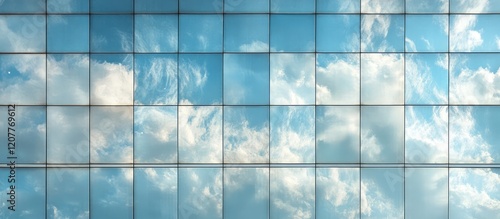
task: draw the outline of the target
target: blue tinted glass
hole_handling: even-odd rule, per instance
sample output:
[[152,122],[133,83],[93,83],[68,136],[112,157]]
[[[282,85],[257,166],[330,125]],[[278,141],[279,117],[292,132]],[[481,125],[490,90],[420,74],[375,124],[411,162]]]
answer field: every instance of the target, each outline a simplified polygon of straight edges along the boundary
[[360,11],[360,1],[358,0],[317,0],[316,5],[317,3],[317,12],[320,13],[324,12],[327,13],[337,12],[344,13],[359,13]]
[[269,0],[225,0],[224,3],[224,12],[232,13],[243,12],[269,12]]
[[47,217],[52,218],[62,217],[65,218],[89,218],[89,170],[84,168],[49,168],[47,171]]
[[222,104],[222,56],[219,54],[185,54],[179,56],[179,99],[181,104],[192,105],[190,104],[199,105]]
[[269,52],[269,19],[268,15],[226,15],[224,22],[224,50],[231,52]]
[[179,42],[179,50],[182,52],[218,52],[222,51],[222,36],[223,32],[222,19],[223,21],[222,15],[180,15]]
[[177,218],[177,169],[171,168],[135,168],[134,172],[134,218]]
[[85,105],[89,104],[89,59],[88,55],[78,54],[56,54],[47,56],[47,104],[74,104]]
[[173,105],[177,104],[178,95],[177,94],[178,77],[177,70],[177,55],[167,54],[136,54],[135,59],[134,100],[134,104],[139,105]]
[[[46,173],[44,168],[17,168],[15,171],[15,184],[7,184],[7,178],[11,174],[7,165],[6,168],[1,168],[0,172],[5,178],[2,183],[4,187],[2,196],[6,199],[2,200],[4,209],[2,212],[2,217],[9,218],[29,219],[35,217],[33,216],[45,215],[46,205],[45,206],[46,196],[45,190],[46,186]],[[11,205],[15,211],[8,210]],[[11,185],[15,186],[15,190],[10,189]],[[26,212],[30,214],[23,214],[20,212]],[[12,199],[12,204],[8,201]],[[8,193],[16,193],[13,195]]]
[[406,103],[417,104],[446,104],[448,101],[448,56],[445,54],[406,54],[405,65],[405,99]]
[[91,6],[91,12],[100,12],[104,13],[108,12],[133,12],[133,0],[90,0]]
[[405,171],[405,218],[417,218],[421,217],[430,218],[448,218],[448,170],[443,168],[407,168]]
[[358,218],[360,213],[360,176],[359,169],[351,168],[316,168],[316,218],[320,219],[327,218]]
[[2,23],[2,33],[0,36],[0,52],[45,52],[46,48],[46,21],[45,16],[39,15],[0,15],[0,23]]
[[0,1],[0,12],[17,13],[44,13],[46,4],[44,0],[2,0],[4,1]]
[[315,11],[315,1],[305,0],[270,0],[271,2],[271,13],[285,13],[289,12],[298,13],[302,12],[304,13],[308,12],[310,13]]
[[269,169],[265,168],[224,168],[224,218],[254,219],[255,218],[267,218],[269,214]]
[[442,0],[438,1],[432,0],[406,0],[406,12],[409,13],[447,13],[449,10],[449,0]]
[[179,195],[178,212],[179,218],[219,219],[222,218],[222,207],[223,203],[222,198],[223,189],[222,184],[222,168],[181,168],[179,171],[179,178],[178,197]]
[[52,15],[48,17],[48,32],[47,37],[48,41],[47,43],[48,49],[47,47],[48,52],[89,52],[89,17],[86,15]]
[[315,65],[314,62],[314,54],[271,54],[270,61],[270,89],[271,95],[270,100],[271,104],[280,104],[299,105],[314,104],[314,97],[315,93],[314,82]]
[[48,13],[85,13],[89,12],[89,0],[47,0],[47,9]]
[[135,43],[134,47],[136,52],[176,52],[178,44],[178,15],[136,15],[135,20]]
[[178,0],[135,0],[135,12],[144,13],[156,13],[173,12],[177,12],[178,10]]
[[359,54],[317,54],[316,63],[316,104],[359,104],[360,100],[360,71]]
[[116,217],[127,219],[133,218],[133,204],[132,206],[133,198],[133,168],[92,168],[90,171],[90,210],[90,218],[97,218],[101,219]]
[[11,104],[46,104],[46,99],[45,91],[46,87],[46,73],[45,69],[46,65],[45,62],[46,56],[41,54],[11,54],[7,55],[0,55],[0,68],[2,72],[0,75],[0,103],[4,105]]
[[361,50],[364,52],[402,52],[404,49],[404,15],[362,15],[361,20]]
[[131,105],[133,102],[133,72],[132,65],[133,61],[131,55],[123,55],[111,54],[107,55],[101,54],[94,54],[91,56],[90,77],[90,85],[91,105]]
[[404,1],[406,0],[361,0],[361,12],[364,13],[403,13],[404,11]]
[[133,43],[132,39],[133,35],[133,15],[91,15],[91,37],[90,41],[91,45],[91,52],[132,52]]
[[448,49],[448,16],[444,15],[408,15],[406,18],[406,36],[405,43],[406,41],[406,46],[405,50],[408,52],[446,52]]
[[317,15],[316,40],[317,51],[322,52],[352,52],[359,51],[360,46],[359,43],[360,34],[359,32],[360,28],[359,27],[360,23],[359,16],[355,15]]
[[376,218],[404,218],[404,173],[402,168],[362,168],[361,171],[361,217]]
[[315,218],[315,172],[314,168],[270,168],[270,218],[283,219],[292,218],[298,215],[301,218]]
[[314,15],[271,15],[271,25],[270,29],[271,37],[270,41],[271,43],[271,51],[300,52],[314,51],[315,47],[314,36],[315,38],[314,27]]
[[223,0],[213,0],[209,1],[205,0],[179,0],[179,8],[180,12],[222,12],[223,6]]

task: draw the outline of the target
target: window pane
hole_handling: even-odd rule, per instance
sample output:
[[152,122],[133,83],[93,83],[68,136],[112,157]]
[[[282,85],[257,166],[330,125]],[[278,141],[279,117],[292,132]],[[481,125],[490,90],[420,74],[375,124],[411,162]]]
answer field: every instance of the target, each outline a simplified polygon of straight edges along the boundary
[[308,51],[313,52],[315,49],[315,44],[314,15],[271,15],[270,19],[271,23],[270,30],[271,37],[270,39],[271,47],[271,51],[283,52],[306,52]]
[[317,12],[320,13],[359,13],[360,11],[360,1],[358,0],[318,0],[316,1],[317,5]]
[[[4,187],[2,193],[2,206],[2,216],[8,218],[30,219],[34,216],[45,215],[46,187],[46,173],[44,168],[21,168],[17,167],[15,171],[15,183],[8,183],[7,177],[10,175],[10,168],[0,168],[0,175],[5,176],[5,180],[2,180],[2,187]],[[15,186],[15,190],[11,190],[9,186]],[[15,211],[8,209],[12,206]],[[22,212],[27,212],[24,214],[20,213]],[[16,193],[14,194],[8,194],[10,193]]]
[[224,106],[224,163],[269,163],[269,107],[234,106]]
[[174,106],[138,106],[134,108],[134,161],[141,163],[175,163],[177,160],[177,108]]
[[450,7],[451,13],[496,13],[500,12],[500,2],[496,1],[487,1],[465,0],[449,0],[450,2]]
[[361,104],[404,104],[404,58],[402,54],[361,54]]
[[361,168],[361,218],[404,218],[404,174],[402,168]]
[[134,218],[164,218],[173,219],[177,218],[177,169],[171,168],[136,168],[134,171]]
[[131,105],[133,102],[133,82],[132,55],[119,55],[115,54],[105,55],[91,55],[90,79],[91,87],[91,105]]
[[270,0],[271,2],[271,13],[310,13],[315,11],[315,1],[305,0]]
[[500,41],[495,23],[500,23],[500,15],[496,14],[492,15],[450,15],[450,51],[455,52],[499,52],[500,49],[499,45]]
[[224,18],[224,50],[231,52],[269,52],[269,15],[226,15]]
[[179,0],[179,8],[181,13],[184,12],[209,12],[211,13],[222,12],[223,4],[223,0],[215,0],[211,1],[201,0]]
[[249,12],[269,12],[269,0],[225,0],[224,5],[224,11],[228,13]]
[[317,54],[316,63],[316,104],[344,104],[355,105],[360,103],[360,62],[359,64],[360,54]]
[[270,61],[270,91],[271,93],[270,98],[271,104],[282,104],[299,105],[314,104],[315,100],[314,99],[315,92],[314,87],[314,80],[315,65],[314,54],[271,54]]
[[89,11],[89,0],[47,0],[47,9],[48,13],[88,13]]
[[45,8],[46,4],[44,0],[2,0],[1,3],[0,12],[13,13],[45,13]]
[[403,13],[404,11],[404,1],[406,0],[361,0],[361,13]]
[[152,52],[156,53],[161,52],[177,52],[178,40],[177,41],[178,34],[177,28],[178,24],[178,19],[177,15],[135,15],[135,43],[134,47],[136,52]]
[[359,218],[360,202],[360,178],[359,169],[351,168],[318,168],[316,171],[316,219],[339,218]]
[[448,48],[448,15],[406,15],[406,29],[405,50],[408,52],[447,52]]
[[52,218],[62,217],[65,218],[75,218],[82,219],[89,218],[89,170],[85,168],[49,168],[47,171],[47,217]]
[[91,2],[91,12],[105,13],[116,12],[133,12],[133,0],[90,0]]
[[178,103],[178,90],[177,55],[169,54],[136,54],[135,57],[134,100],[134,104],[139,105],[174,105]]
[[222,52],[222,40],[223,31],[222,20],[223,20],[222,15],[180,15],[179,40],[179,50],[182,52]]
[[317,162],[324,163],[359,163],[359,158],[360,144],[359,140],[360,128],[359,129],[360,124],[359,120],[360,114],[358,106],[316,106],[316,154]]
[[91,36],[90,40],[92,52],[132,52],[133,43],[132,39],[133,29],[133,15],[91,15]]
[[364,52],[402,52],[404,49],[404,17],[401,15],[362,15],[361,20],[361,50]]
[[103,219],[116,217],[125,219],[129,218],[129,219],[133,218],[133,168],[92,168],[90,175],[90,202],[91,200],[90,207],[91,211],[90,214],[90,218],[96,218]]
[[448,218],[448,169],[440,168],[407,168],[405,171],[405,218],[422,218],[422,217],[431,219],[444,218]]
[[67,104],[82,105],[89,105],[89,59],[88,55],[78,54],[55,54],[53,55],[48,55],[47,62],[47,102],[49,105],[56,104],[63,105]]
[[252,219],[257,218],[268,218],[269,212],[269,169],[265,168],[224,168],[224,218]]
[[270,168],[270,219],[281,219],[297,217],[302,218],[315,218],[315,188],[314,184],[315,178],[314,168]]
[[406,104],[446,104],[448,101],[448,58],[447,54],[430,54],[416,53],[414,54],[406,54],[405,65],[405,90],[406,88],[405,97]]
[[357,15],[318,15],[317,18],[316,36],[317,52],[354,52],[359,51],[360,25],[360,17]]
[[438,0],[440,1],[432,0],[406,0],[406,12],[409,13],[448,13],[449,9],[449,0]]
[[223,214],[222,209],[223,202],[222,197],[223,188],[222,187],[223,182],[222,179],[222,172],[221,168],[181,168],[179,171],[179,202],[178,204],[179,218],[219,219],[221,219]]
[[2,23],[2,33],[0,36],[0,52],[45,52],[46,42],[46,20],[45,16],[37,15],[0,15],[0,23]]
[[178,0],[135,0],[135,12],[138,13],[158,13],[177,12],[178,10]]
[[46,104],[46,64],[46,55],[38,54],[2,54],[0,57],[0,68],[2,72],[0,75],[0,103],[4,105],[11,104],[28,104],[37,105]]
[[223,68],[222,63],[222,54],[182,54],[179,58],[179,100],[181,105],[213,105],[222,103],[222,72]]
[[48,40],[48,52],[89,52],[89,19],[87,15],[52,15],[48,17],[48,32],[47,36]]

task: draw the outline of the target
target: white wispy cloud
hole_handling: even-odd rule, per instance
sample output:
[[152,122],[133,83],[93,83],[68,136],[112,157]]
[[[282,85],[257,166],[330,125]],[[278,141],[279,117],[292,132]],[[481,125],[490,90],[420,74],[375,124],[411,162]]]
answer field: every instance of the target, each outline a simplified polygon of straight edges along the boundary
[[104,105],[129,105],[133,104],[133,71],[128,61],[132,57],[128,54],[123,61],[123,63],[117,63],[103,62],[95,60],[91,60],[91,104]]
[[450,34],[450,51],[458,51],[467,52],[472,51],[483,44],[483,39],[480,30],[476,30],[475,27],[477,20],[477,15],[455,15],[453,21],[451,25]]
[[403,56],[400,54],[362,54],[361,59],[361,79],[362,87],[361,102],[365,104],[371,104],[375,103],[380,104],[395,104],[404,102],[404,71]]
[[403,12],[404,10],[403,4],[403,0],[362,0],[361,3],[361,12],[364,13],[394,13]]
[[406,48],[407,52],[417,52],[416,46],[414,42],[409,38],[405,38],[405,41],[407,46]]
[[316,72],[316,98],[317,104],[355,104],[359,103],[359,81],[360,77],[359,70],[359,56],[354,54],[349,56],[345,59],[333,59],[325,66],[318,65]]
[[[5,75],[3,80],[0,83],[0,101],[4,104],[45,104],[45,91],[46,87],[45,82],[46,78],[45,71],[45,55],[18,54],[20,55],[5,55],[0,58],[2,64],[0,73]],[[15,72],[11,72],[12,68],[19,72],[19,76],[13,76]]]
[[179,185],[179,193],[183,195],[179,195],[179,216],[182,218],[192,218],[193,216],[198,218],[215,217],[222,217],[222,194],[223,190],[222,185],[222,171],[219,169],[207,169],[205,168],[201,169],[187,168],[185,169],[181,169],[180,176],[185,183]]
[[379,184],[375,181],[371,179],[366,178],[361,181],[361,212],[363,217],[370,218],[377,218],[381,217],[394,218],[403,218],[404,213],[403,204],[399,205],[392,200],[385,192],[383,192]]
[[89,58],[85,55],[65,55],[61,59],[57,59],[53,56],[47,56],[47,90],[48,96],[47,98],[48,104],[80,104],[84,105],[89,103]]
[[271,212],[271,216],[276,215],[281,217],[297,219],[308,218],[314,218],[315,200],[315,188],[314,184],[315,178],[314,169],[306,168],[272,168],[270,171],[271,182],[270,187],[271,209],[275,209]]
[[[444,90],[437,85],[436,82],[438,75],[443,72],[432,72],[428,64],[419,59],[418,56],[410,55],[406,57],[406,89],[406,101],[414,103],[414,102],[431,103],[446,103],[448,98],[446,90]],[[447,56],[445,55],[438,56],[435,64],[442,68],[447,69]]]
[[[374,50],[374,38],[379,37],[383,37],[383,38],[387,37],[391,23],[391,17],[388,15],[364,15],[361,20],[361,31],[362,35],[361,42],[361,47],[363,51],[370,51]],[[386,40],[382,40],[382,41],[378,47],[377,51],[381,52],[386,51],[390,51],[395,50],[388,46]]]
[[[135,70],[136,77],[134,87],[136,97],[135,98],[135,104],[173,105],[177,103],[177,61],[171,58],[161,57],[155,57],[141,68]],[[136,66],[139,65],[136,61]]]
[[327,169],[318,169],[316,176],[317,194],[316,201],[324,200],[328,203],[329,213],[333,213],[333,216],[341,216],[344,218],[355,218],[359,216],[359,194],[360,196],[359,186],[353,186],[355,185],[359,185],[359,170],[342,168],[331,168]]
[[135,50],[138,52],[155,52],[176,51],[178,42],[177,36],[178,34],[176,17],[169,16],[161,15],[140,15],[136,17],[136,21],[135,42]]
[[239,50],[242,52],[266,52],[269,50],[269,46],[267,43],[260,41],[257,40],[252,42],[248,44],[243,44],[239,46]]
[[273,54],[270,58],[271,67],[270,72],[271,76],[270,80],[271,92],[271,104],[291,104],[295,105],[308,104],[314,104],[314,89],[315,83],[314,78],[315,66],[314,55],[306,54]]

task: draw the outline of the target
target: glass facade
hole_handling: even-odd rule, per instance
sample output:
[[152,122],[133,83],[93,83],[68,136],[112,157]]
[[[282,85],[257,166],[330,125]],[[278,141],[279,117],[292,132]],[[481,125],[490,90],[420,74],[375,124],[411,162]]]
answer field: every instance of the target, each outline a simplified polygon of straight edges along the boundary
[[0,143],[0,181],[1,199],[0,218],[168,218],[172,219],[339,218],[500,218],[500,78],[500,1],[490,0],[0,0]]

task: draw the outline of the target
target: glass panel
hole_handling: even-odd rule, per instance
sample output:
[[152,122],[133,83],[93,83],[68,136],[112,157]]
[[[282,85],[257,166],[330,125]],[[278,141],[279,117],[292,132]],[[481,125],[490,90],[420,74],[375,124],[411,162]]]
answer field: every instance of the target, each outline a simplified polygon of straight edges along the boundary
[[173,219],[177,218],[177,169],[173,168],[136,168],[134,171],[134,218],[162,218]]
[[450,15],[450,51],[455,52],[500,52],[500,40],[495,23],[500,23],[500,15],[496,14],[497,15]]
[[48,17],[47,37],[48,41],[47,47],[48,52],[89,52],[89,17],[86,15],[52,15]]
[[209,1],[203,0],[179,0],[179,8],[181,13],[184,12],[209,12],[213,13],[218,12],[222,12],[223,7],[223,0],[213,0]]
[[500,2],[496,1],[483,0],[479,1],[475,0],[450,0],[450,7],[451,13],[496,13],[500,12]]
[[359,64],[360,54],[317,54],[316,65],[316,104],[360,104],[360,62]]
[[316,158],[318,163],[359,163],[360,139],[359,141],[360,127],[360,120],[359,122],[360,113],[359,106],[340,106],[336,107],[326,106],[316,106]]
[[315,100],[314,99],[315,95],[314,80],[315,65],[314,54],[271,54],[270,61],[270,91],[271,93],[270,98],[271,104],[282,104],[299,105],[314,104]]
[[48,162],[53,163],[89,163],[89,107],[49,106],[47,109],[47,150]]
[[446,104],[448,101],[448,58],[447,54],[427,54],[417,53],[415,54],[406,54],[405,65],[405,90],[406,88],[405,97],[406,104]]
[[45,16],[39,15],[0,15],[0,23],[2,23],[0,29],[2,33],[0,36],[0,52],[4,53],[7,52],[45,52],[46,46],[46,20]]
[[89,11],[89,0],[47,0],[47,9],[48,13],[88,13]]
[[222,107],[218,106],[179,106],[178,120],[179,128],[178,132],[179,146],[179,162],[194,163],[222,163],[222,149],[223,145],[222,140]]
[[276,163],[315,163],[315,144],[314,140],[315,136],[315,122],[314,107],[310,106],[271,106],[270,113],[270,148],[271,162]]
[[498,192],[500,189],[499,176],[500,172],[500,168],[453,168],[449,170],[449,218],[487,218],[498,214],[500,207],[500,196]]
[[438,0],[440,1],[432,0],[406,0],[406,12],[409,13],[448,13],[449,9],[449,0]]
[[440,168],[407,168],[405,171],[405,218],[427,218],[431,219],[448,218],[448,169]]
[[222,204],[223,206],[222,195],[223,191],[222,184],[222,168],[181,168],[179,171],[179,202],[178,204],[179,218],[217,219],[222,219]]
[[[16,167],[15,172],[15,179],[10,177],[10,169],[7,165],[6,168],[0,168],[0,174],[5,177],[2,181],[2,209],[2,217],[6,218],[27,219],[31,219],[45,214],[46,189],[46,174],[44,168],[22,168]],[[15,186],[14,190],[9,186]]]
[[47,214],[48,218],[75,218],[82,219],[89,218],[89,170],[85,168],[49,168],[47,171]]
[[222,104],[222,54],[182,54],[179,58],[179,100],[181,105],[211,105]]
[[135,18],[135,45],[134,43],[135,52],[152,52],[156,53],[161,52],[176,52],[178,44],[178,32],[177,28],[178,24],[178,15],[136,15]]
[[361,168],[361,218],[404,218],[404,174],[402,168]]
[[498,71],[500,68],[500,62],[497,61],[500,59],[500,54],[452,54],[450,57],[450,91],[449,96],[451,104],[496,104],[500,103],[500,94],[498,85],[498,81],[500,81],[500,75]]
[[315,1],[305,0],[271,0],[271,13],[311,13],[315,12]]
[[224,50],[231,52],[269,52],[269,15],[226,15],[224,18]]
[[233,106],[224,106],[224,163],[269,163],[269,107]]
[[46,104],[46,55],[38,54],[2,54],[0,57],[0,103],[4,105],[11,104],[28,104],[37,105]]
[[50,105],[68,105],[72,104],[77,105],[89,105],[89,67],[90,67],[88,55],[78,54],[55,54],[53,55],[48,55],[47,62],[47,103]]
[[315,172],[314,168],[270,168],[270,219],[281,219],[298,217],[299,218],[315,218]]
[[91,36],[90,40],[91,48],[91,52],[132,52],[133,47],[133,43],[132,39],[133,35],[133,15],[91,15]]
[[174,13],[178,11],[178,0],[135,0],[135,12],[138,13]]
[[4,0],[0,1],[0,12],[7,13],[45,13],[45,8],[46,4],[44,0]]
[[283,52],[311,52],[315,51],[315,20],[314,15],[271,15],[270,37],[271,51]]
[[224,11],[228,13],[249,12],[269,12],[269,0],[225,0],[224,3]]
[[402,54],[361,54],[361,104],[404,104],[404,58]]
[[361,50],[364,52],[402,52],[404,49],[404,15],[362,15],[361,20]]
[[90,110],[90,124],[91,134],[90,138],[91,154],[91,163],[132,163],[133,150],[132,146],[133,142],[133,107],[119,107],[115,106],[107,107],[102,107],[92,106]]
[[404,11],[404,1],[406,0],[361,0],[361,13],[403,13]]
[[260,105],[269,104],[269,99],[270,95],[269,90],[269,54],[224,54],[224,100],[225,104],[236,105]]
[[359,46],[360,38],[360,19],[359,15],[317,15],[316,40],[316,48],[318,52],[355,52],[360,50]]
[[[7,158],[13,156],[18,158],[14,161],[17,163],[45,163],[46,159],[45,155],[46,151],[46,106],[19,106],[19,105],[14,108],[11,106],[0,106],[0,113],[4,116],[0,121],[0,131],[5,134],[0,135],[0,140],[4,145],[4,149],[0,150],[0,161],[3,163],[10,163],[11,159]],[[12,117],[11,121],[8,120]]]
[[91,2],[91,12],[95,13],[96,12],[100,13],[121,12],[133,12],[133,1],[135,0],[90,0]]
[[448,107],[444,106],[407,106],[405,113],[405,159],[407,163],[446,163],[448,160]]
[[178,90],[177,55],[171,54],[136,54],[135,57],[134,102],[135,105],[173,105],[177,104],[178,98]]
[[119,55],[115,54],[105,55],[93,55],[91,57],[90,77],[91,89],[91,105],[132,105],[133,101],[133,80],[132,55]]
[[[223,20],[222,15],[180,15],[179,40],[179,50],[182,52],[222,52],[222,45],[223,41],[222,37],[223,33]],[[208,1],[202,1],[205,2],[210,2]]]
[[317,12],[320,13],[359,13],[360,11],[360,1],[358,0],[317,0]]
[[134,150],[135,162],[146,163],[175,163],[177,160],[177,107],[173,106],[137,106],[134,110]]
[[118,218],[129,219],[133,218],[133,168],[91,168],[90,179],[90,202],[90,218],[99,219],[104,219],[117,217]]
[[404,160],[404,108],[401,106],[361,106],[361,162],[378,163],[402,163]]
[[359,169],[353,168],[318,168],[316,171],[316,219],[339,218],[359,218],[360,204],[360,176]]
[[406,29],[405,50],[408,52],[448,52],[448,15],[406,15]]
[[224,171],[224,218],[252,219],[257,218],[268,218],[269,214],[269,169],[265,168],[226,168]]
[[473,107],[469,106],[455,106],[450,108],[450,129],[449,133],[450,145],[450,156],[449,163],[500,163],[500,147],[497,147],[500,137],[498,134],[500,131],[500,107],[496,106],[477,106]]

